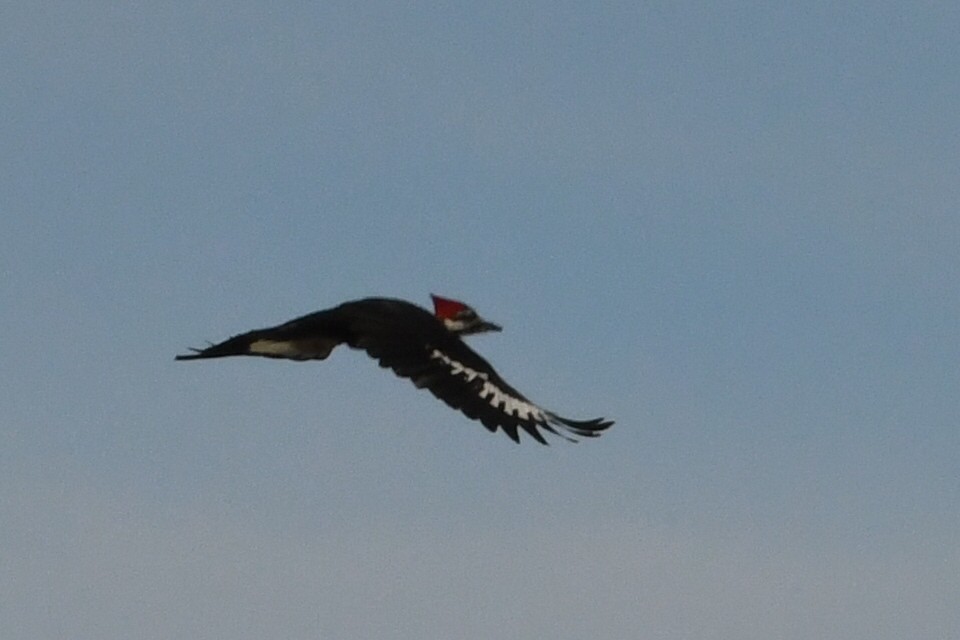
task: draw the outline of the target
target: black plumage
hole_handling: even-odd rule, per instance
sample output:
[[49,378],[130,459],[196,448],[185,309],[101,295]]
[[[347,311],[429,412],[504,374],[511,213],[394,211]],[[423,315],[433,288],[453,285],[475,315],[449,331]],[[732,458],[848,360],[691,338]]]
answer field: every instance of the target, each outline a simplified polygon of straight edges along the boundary
[[451,407],[480,422],[491,432],[501,429],[517,443],[521,429],[539,442],[546,444],[541,429],[575,442],[575,437],[595,437],[613,423],[603,419],[577,421],[564,418],[538,407],[504,381],[488,362],[463,342],[459,334],[500,329],[495,325],[483,321],[467,305],[435,298],[439,314],[441,308],[436,300],[458,305],[461,310],[458,318],[441,318],[418,306],[402,300],[383,298],[368,298],[344,303],[330,309],[309,314],[274,327],[246,332],[190,354],[176,356],[177,361],[244,355],[300,360],[325,359],[339,343],[363,350],[384,367],[428,390]]

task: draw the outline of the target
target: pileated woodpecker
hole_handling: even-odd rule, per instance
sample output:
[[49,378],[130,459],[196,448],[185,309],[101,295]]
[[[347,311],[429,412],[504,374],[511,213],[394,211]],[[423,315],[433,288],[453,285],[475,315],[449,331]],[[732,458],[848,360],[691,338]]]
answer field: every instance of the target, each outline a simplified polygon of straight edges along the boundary
[[243,333],[190,354],[176,356],[176,361],[246,355],[295,360],[323,360],[341,343],[365,351],[383,367],[392,369],[397,375],[409,379],[419,388],[426,388],[451,407],[480,422],[492,433],[501,428],[514,442],[519,442],[518,427],[541,443],[547,444],[539,428],[574,442],[573,436],[595,437],[614,423],[601,418],[581,422],[563,418],[534,404],[504,381],[491,365],[462,341],[461,336],[490,331],[501,331],[501,327],[482,319],[465,303],[432,295],[435,310],[433,314],[417,305],[398,299],[370,298],[347,302],[335,307],[303,316],[277,326]]

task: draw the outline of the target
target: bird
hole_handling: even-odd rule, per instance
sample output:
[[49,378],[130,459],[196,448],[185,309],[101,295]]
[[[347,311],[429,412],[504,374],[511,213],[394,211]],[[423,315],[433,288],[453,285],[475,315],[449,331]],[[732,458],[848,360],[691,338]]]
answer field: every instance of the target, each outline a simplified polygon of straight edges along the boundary
[[276,326],[245,332],[204,348],[190,348],[191,353],[177,355],[174,360],[185,361],[244,355],[298,361],[325,360],[340,343],[364,351],[383,367],[429,391],[437,398],[494,433],[499,429],[519,444],[521,430],[541,444],[548,444],[542,432],[547,432],[571,442],[598,436],[614,423],[604,418],[572,420],[539,407],[507,383],[488,362],[463,341],[462,337],[481,333],[502,331],[502,327],[480,317],[473,308],[460,301],[431,294],[434,313],[411,302],[393,298],[371,297],[349,301],[328,309],[307,314]]

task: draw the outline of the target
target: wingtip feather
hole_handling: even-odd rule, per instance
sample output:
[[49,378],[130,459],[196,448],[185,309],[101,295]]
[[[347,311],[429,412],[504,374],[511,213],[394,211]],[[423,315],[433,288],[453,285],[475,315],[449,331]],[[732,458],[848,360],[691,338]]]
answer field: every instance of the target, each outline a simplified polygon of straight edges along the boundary
[[179,361],[199,359],[206,357],[202,355],[204,349],[192,348],[188,348],[194,353],[184,354],[179,354],[174,357],[175,361]]
[[[614,421],[603,418],[598,418],[590,420],[578,421],[565,418],[549,412],[547,416],[550,423],[560,427],[566,431],[582,438],[592,438],[600,436],[607,429],[614,424]],[[578,440],[569,438],[567,439],[575,442]]]

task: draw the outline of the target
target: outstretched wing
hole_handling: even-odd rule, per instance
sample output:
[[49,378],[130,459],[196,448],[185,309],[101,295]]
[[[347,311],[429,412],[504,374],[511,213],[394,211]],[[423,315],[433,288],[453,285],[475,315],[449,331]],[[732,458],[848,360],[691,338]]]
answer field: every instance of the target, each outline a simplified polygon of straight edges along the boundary
[[222,342],[199,349],[191,349],[192,353],[177,355],[175,360],[191,360],[245,355],[301,361],[326,359],[335,347],[344,341],[339,319],[332,309],[309,314],[274,327],[251,331],[236,335]]
[[480,422],[491,432],[501,429],[517,443],[521,429],[539,442],[546,444],[542,430],[572,441],[577,437],[595,437],[613,423],[601,418],[582,421],[570,420],[537,406],[505,382],[489,364],[427,311],[405,301],[377,298],[370,298],[341,304],[337,307],[300,317],[278,326],[240,334],[220,343],[177,356],[178,361],[244,355],[300,360],[324,359],[340,343],[365,351],[383,366],[412,381],[419,388],[426,388],[451,407]]
[[504,381],[486,361],[458,338],[451,336],[437,343],[415,341],[379,340],[375,332],[360,337],[353,346],[363,349],[383,367],[392,369],[398,376],[410,379],[418,388],[425,388],[451,407],[480,422],[493,433],[500,427],[514,442],[519,442],[519,430],[524,431],[540,443],[546,444],[542,430],[576,443],[576,437],[595,437],[614,423],[601,418],[581,421],[567,419],[536,405]]

